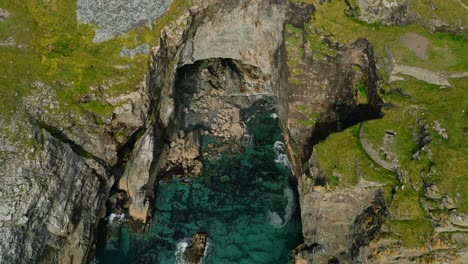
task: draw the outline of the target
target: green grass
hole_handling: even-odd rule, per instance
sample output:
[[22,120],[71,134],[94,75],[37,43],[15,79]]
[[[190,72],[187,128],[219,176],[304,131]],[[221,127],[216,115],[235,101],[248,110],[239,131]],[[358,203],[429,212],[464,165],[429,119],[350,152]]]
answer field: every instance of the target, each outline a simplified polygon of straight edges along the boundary
[[307,127],[313,126],[315,124],[319,117],[319,114],[315,112],[310,112],[310,114],[307,110],[307,107],[303,105],[300,105],[297,107],[299,112],[303,115],[303,119],[299,120],[298,121],[300,125]]
[[[37,0],[15,1],[0,0],[0,5],[11,13],[10,19],[0,23],[0,40],[12,36],[18,45],[23,45],[25,48],[0,47],[0,116],[6,117],[18,108],[21,104],[21,98],[31,93],[31,82],[39,80],[53,87],[60,103],[60,111],[65,112],[72,111],[83,114],[87,112],[104,118],[109,117],[112,111],[112,107],[101,101],[86,103],[80,103],[79,97],[93,92],[90,87],[100,85],[106,87],[105,93],[110,96],[129,92],[136,89],[138,83],[142,81],[147,70],[147,55],[140,55],[133,59],[120,57],[119,53],[124,45],[129,48],[133,48],[143,43],[154,45],[158,43],[160,31],[167,23],[175,19],[190,1],[188,0],[175,0],[166,15],[152,24],[152,29],[142,26],[138,27],[123,35],[102,43],[93,43],[92,39],[94,35],[93,26],[78,24],[76,20],[76,1],[69,0],[59,1],[41,1]],[[126,66],[126,69],[118,69],[114,66]]]
[[[466,70],[468,61],[468,51],[465,47],[467,42],[465,38],[447,33],[440,33],[432,34],[418,24],[412,24],[404,27],[396,26],[370,25],[351,17],[346,16],[344,13],[347,7],[344,1],[330,1],[318,6],[311,22],[311,27],[320,30],[325,35],[331,35],[331,38],[343,43],[351,42],[359,38],[367,38],[373,45],[378,56],[382,59],[385,55],[385,47],[388,46],[391,50],[397,62],[413,66],[422,67],[430,70],[455,72]],[[425,61],[417,57],[414,53],[401,43],[400,38],[409,32],[413,32],[421,35],[429,40],[430,44],[428,51],[429,60]]]
[[[464,187],[467,181],[468,170],[466,166],[467,146],[464,132],[467,121],[467,117],[465,111],[468,100],[466,93],[466,85],[464,79],[455,79],[451,80],[453,87],[449,89],[444,89],[412,79],[398,83],[405,93],[409,93],[410,97],[405,97],[392,95],[383,98],[389,102],[400,107],[384,110],[384,119],[374,120],[366,123],[363,128],[370,142],[377,147],[381,145],[383,136],[386,130],[392,130],[396,132],[394,147],[400,164],[409,173],[409,177],[418,188],[422,187],[421,171],[428,173],[431,167],[438,173],[430,178],[444,193],[448,193],[453,198],[461,196],[457,203],[460,211],[467,212],[468,197]],[[429,126],[432,141],[427,145],[432,153],[432,162],[427,155],[423,155],[421,160],[414,160],[412,156],[416,147],[409,126],[416,128],[418,119],[424,120]],[[433,130],[434,121],[440,122],[447,131],[448,139],[445,139]]]
[[390,231],[395,235],[402,241],[403,246],[410,247],[415,247],[422,246],[430,237],[432,233],[432,227],[429,221],[422,219],[424,220],[401,220],[399,221],[395,220],[389,221]]
[[[366,122],[362,128],[367,140],[378,150],[382,143],[386,131],[391,130],[397,133],[392,149],[398,158],[400,166],[408,172],[404,190],[399,188],[394,195],[390,195],[392,187],[400,185],[395,175],[380,168],[371,161],[360,146],[356,127],[332,135],[315,147],[314,152],[331,185],[338,189],[356,184],[356,163],[365,179],[383,184],[385,198],[389,204],[391,213],[395,218],[387,221],[392,233],[406,246],[411,247],[421,246],[433,233],[433,229],[419,201],[423,198],[421,171],[425,174],[432,170],[432,176],[427,180],[436,184],[442,193],[447,194],[454,199],[458,213],[468,213],[468,194],[465,187],[468,183],[468,168],[466,159],[468,152],[466,137],[468,132],[466,107],[468,102],[466,78],[460,79],[448,79],[453,87],[445,89],[405,76],[405,81],[393,83],[385,89],[400,88],[404,94],[383,94],[383,100],[394,106],[384,109],[384,118]],[[369,25],[344,14],[347,7],[344,1],[328,1],[318,7],[309,26],[334,41],[350,43],[359,38],[367,38],[372,44],[376,53],[378,62],[382,63],[386,48],[390,49],[397,63],[445,73],[463,72],[468,70],[468,52],[465,38],[448,33],[432,33],[418,24],[414,24],[402,27],[393,26]],[[431,156],[423,154],[420,160],[414,160],[413,155],[417,147],[409,127],[417,128],[417,120],[424,120],[429,126],[431,141],[427,146],[431,152]],[[424,60],[418,57],[407,47],[401,43],[401,37],[410,32],[419,34],[429,40],[429,46],[427,51],[428,59]],[[441,8],[428,17],[445,17],[447,21],[466,20],[460,6],[456,1],[434,1],[435,5]],[[448,140],[433,131],[434,121],[438,121],[447,130]],[[414,4],[425,5],[420,1],[409,1],[413,8],[420,8],[419,12],[427,16],[425,7],[418,7]],[[358,98],[366,99],[358,85]],[[386,78],[386,74],[382,66],[378,71]],[[333,176],[333,172],[341,174],[340,180]]]
[[[333,186],[344,187],[353,186],[357,184],[358,174],[364,179],[380,183],[385,186],[394,186],[397,182],[395,175],[386,171],[373,162],[362,149],[359,142],[358,135],[359,124],[341,132],[335,133],[331,135],[324,141],[314,147],[314,154],[318,157],[319,164],[328,179],[332,180],[328,183]],[[333,178],[333,174],[337,174],[341,175],[339,180]]]
[[[414,11],[421,17],[425,19],[434,19],[443,21],[450,24],[468,25],[468,18],[466,15],[466,11],[463,7],[458,1],[436,0],[432,0],[432,2],[436,8],[435,10],[432,9],[428,1],[413,0],[409,0],[410,10]],[[465,5],[467,4],[465,1]]]
[[288,23],[286,26],[286,33],[285,31],[286,36],[285,41],[287,57],[287,61],[289,70],[289,82],[299,85],[301,83],[300,76],[303,75],[303,71],[300,66],[301,61],[304,56],[303,42],[303,30],[294,26]]

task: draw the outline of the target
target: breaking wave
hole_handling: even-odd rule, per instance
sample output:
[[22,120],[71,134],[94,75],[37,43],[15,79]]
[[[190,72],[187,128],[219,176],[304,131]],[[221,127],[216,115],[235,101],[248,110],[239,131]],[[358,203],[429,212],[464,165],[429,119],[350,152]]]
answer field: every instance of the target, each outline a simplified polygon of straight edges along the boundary
[[277,155],[275,160],[273,160],[277,163],[283,164],[285,166],[290,169],[291,167],[290,163],[286,154],[285,153],[284,155],[285,147],[284,143],[280,141],[276,141],[273,146],[273,148],[276,154]]

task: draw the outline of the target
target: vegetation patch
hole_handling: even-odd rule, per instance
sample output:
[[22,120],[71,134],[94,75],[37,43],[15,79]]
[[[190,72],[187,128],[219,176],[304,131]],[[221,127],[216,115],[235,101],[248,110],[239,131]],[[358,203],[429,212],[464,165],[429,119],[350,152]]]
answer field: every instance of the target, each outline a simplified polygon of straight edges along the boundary
[[289,71],[289,82],[297,85],[301,84],[300,76],[303,75],[303,71],[300,66],[302,58],[304,57],[303,38],[303,30],[294,26],[288,23],[286,26],[286,33],[285,31],[286,37],[285,41],[287,56],[287,60]]
[[186,7],[190,0],[175,0],[166,14],[158,20],[152,23],[152,29],[142,25],[122,35],[108,41],[100,43],[93,43],[94,26],[79,24],[76,18],[76,0],[54,1],[25,0],[27,1],[0,1],[1,6],[9,11],[11,15],[8,19],[0,23],[0,41],[9,38],[13,38],[15,43],[13,47],[0,47],[0,101],[0,116],[6,117],[18,109],[22,102],[22,97],[29,95],[32,89],[32,82],[40,81],[52,86],[56,92],[61,112],[92,113],[107,119],[112,112],[112,107],[101,100],[83,103],[79,97],[94,93],[93,87],[99,87],[108,96],[123,94],[137,89],[139,83],[144,80],[147,69],[147,55],[138,55],[133,59],[119,56],[123,46],[134,48],[143,43],[153,46],[158,44],[160,31],[168,22],[173,21]]
[[[424,187],[431,184],[436,185],[441,194],[451,197],[458,213],[468,214],[468,194],[465,187],[468,183],[468,169],[465,158],[468,154],[466,139],[468,133],[466,108],[467,104],[466,89],[466,78],[449,79],[452,88],[443,88],[404,76],[405,80],[384,85],[386,92],[380,95],[386,105],[383,109],[384,115],[382,119],[367,121],[361,128],[368,141],[377,152],[384,147],[395,153],[398,165],[404,172],[400,182],[396,174],[382,169],[370,159],[360,145],[359,135],[357,126],[332,135],[315,147],[314,151],[330,185],[340,188],[355,184],[359,174],[365,179],[383,184],[385,198],[392,213],[386,224],[404,246],[415,247],[425,244],[433,234],[433,228],[428,216],[422,207],[421,201],[426,201]],[[367,38],[372,44],[376,53],[380,74],[388,79],[385,61],[391,53],[397,64],[419,67],[448,76],[454,73],[467,71],[468,52],[466,48],[466,38],[448,33],[432,33],[418,24],[403,26],[385,26],[376,24],[370,25],[344,14],[348,7],[344,1],[324,1],[314,13],[311,25],[332,41],[349,44],[359,38]],[[461,21],[466,25],[466,18],[461,18],[463,12],[452,13],[461,8],[457,2],[433,1],[439,10],[423,16],[430,18],[445,16],[447,22]],[[401,41],[401,37],[409,33],[415,33],[428,39],[427,58],[420,58]],[[412,10],[417,10],[422,14],[427,11],[428,4],[417,1],[409,1]],[[365,90],[360,88],[360,82],[356,87],[358,99],[362,104],[366,99]],[[383,142],[387,133],[394,133],[393,142]]]

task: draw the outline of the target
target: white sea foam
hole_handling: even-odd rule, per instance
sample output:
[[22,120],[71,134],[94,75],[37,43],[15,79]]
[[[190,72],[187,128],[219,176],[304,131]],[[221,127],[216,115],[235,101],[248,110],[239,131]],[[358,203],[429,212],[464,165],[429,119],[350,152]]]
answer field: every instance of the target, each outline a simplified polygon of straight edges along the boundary
[[294,194],[293,190],[288,186],[286,186],[284,190],[284,196],[287,200],[287,204],[285,210],[284,220],[284,224],[283,225],[287,224],[292,217],[296,208],[296,206]]
[[175,256],[176,258],[176,264],[185,264],[185,262],[183,258],[183,254],[188,246],[191,240],[190,238],[184,238],[184,239],[178,242],[176,246]]
[[[270,224],[275,227],[280,228],[287,224],[292,217],[296,208],[294,193],[292,189],[288,185],[283,189],[283,194],[286,200],[287,200],[287,204],[284,210],[284,216],[282,217],[276,212],[267,211],[268,219]],[[285,144],[280,141],[276,141],[273,146],[273,150],[275,151],[276,155],[275,162],[282,164],[290,169],[291,165],[286,154],[284,154],[285,148]]]
[[293,190],[288,186],[284,188],[283,193],[284,191],[284,196],[287,200],[287,204],[284,210],[284,216],[282,217],[276,212],[269,211],[268,210],[267,215],[269,219],[269,224],[276,228],[280,228],[287,224],[290,220],[296,208],[296,205]]
[[283,164],[285,166],[289,168],[291,168],[291,167],[290,163],[286,154],[284,154],[285,149],[285,145],[284,143],[280,141],[276,141],[273,146],[273,148],[276,154],[276,158],[274,161],[277,163]]
[[117,221],[122,222],[124,220],[125,216],[125,214],[117,214],[111,213],[108,218],[108,222],[110,223],[114,223],[112,222]]
[[268,211],[267,213],[269,220],[269,224],[276,228],[280,228],[283,227],[283,220],[279,215],[277,212]]

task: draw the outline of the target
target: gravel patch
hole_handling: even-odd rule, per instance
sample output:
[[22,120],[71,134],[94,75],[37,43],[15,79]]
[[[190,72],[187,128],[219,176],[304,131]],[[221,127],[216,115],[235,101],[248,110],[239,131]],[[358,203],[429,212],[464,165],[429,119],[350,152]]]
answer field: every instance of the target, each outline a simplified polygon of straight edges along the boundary
[[428,60],[427,50],[429,46],[429,41],[424,37],[418,34],[414,33],[408,33],[406,34],[400,38],[401,43],[408,47],[411,51],[412,51],[420,58],[424,60]]

